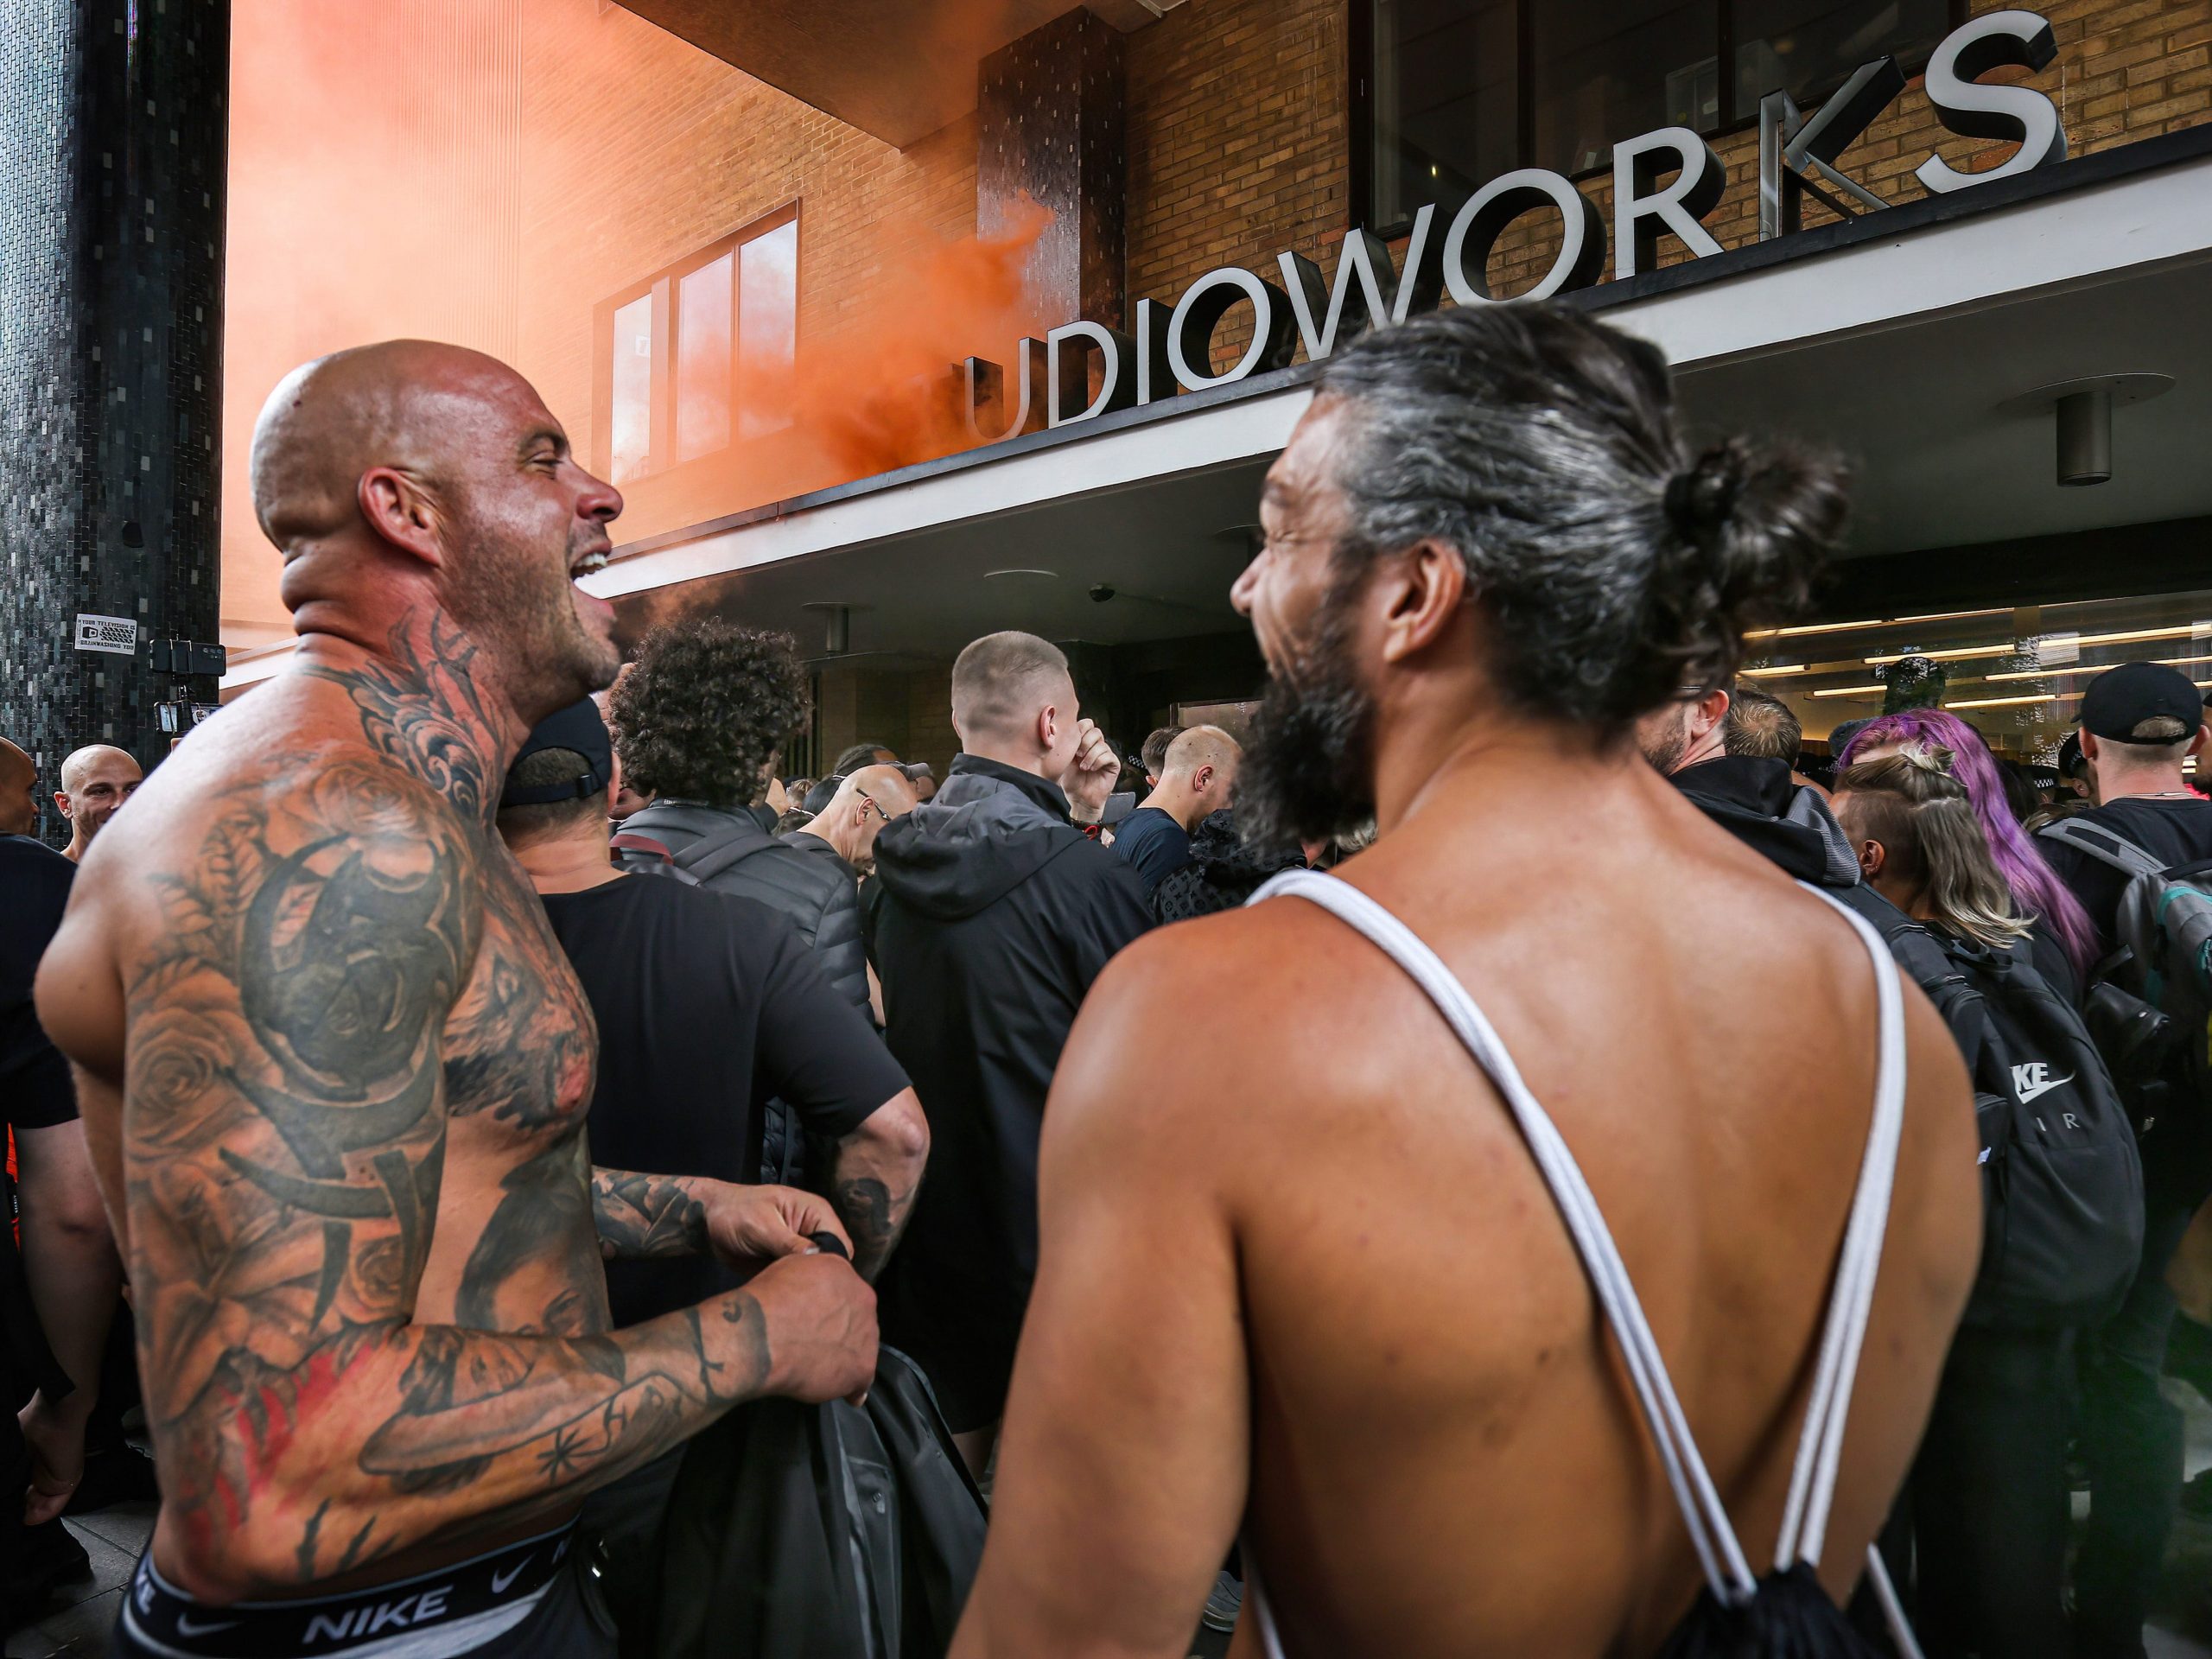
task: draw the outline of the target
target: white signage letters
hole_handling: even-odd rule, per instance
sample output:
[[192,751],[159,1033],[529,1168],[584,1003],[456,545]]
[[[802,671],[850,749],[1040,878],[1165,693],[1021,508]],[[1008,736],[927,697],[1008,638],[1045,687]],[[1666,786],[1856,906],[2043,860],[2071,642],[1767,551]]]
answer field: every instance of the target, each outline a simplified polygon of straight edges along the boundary
[[1980,84],[1980,76],[2007,65],[2039,70],[2051,61],[2057,50],[2051,24],[2031,11],[2011,10],[1978,16],[1945,39],[1930,59],[1924,79],[1928,95],[1945,128],[1961,136],[2018,140],[2017,153],[1997,168],[1974,174],[1962,173],[1932,155],[1915,173],[1930,192],[1942,193],[2025,172],[2066,156],[2066,139],[2057,111],[2047,97],[2028,86]]
[[[1368,327],[1397,326],[1447,294],[1461,307],[1550,296],[1593,285],[1605,268],[1608,234],[1596,203],[1560,172],[1524,167],[1490,179],[1453,215],[1433,265],[1433,204],[1421,207],[1409,231],[1402,272],[1384,240],[1358,226],[1345,234],[1332,278],[1294,251],[1276,257],[1281,287],[1238,266],[1211,270],[1193,281],[1172,308],[1146,298],[1136,302],[1135,339],[1096,322],[1074,321],[1020,343],[1016,404],[1007,413],[1001,369],[971,357],[964,368],[969,429],[982,442],[1070,423],[1288,365],[1301,344],[1311,361],[1330,357],[1338,341]],[[2009,9],[1977,16],[1946,37],[1929,60],[1924,90],[1945,128],[1961,136],[2014,141],[2018,149],[2000,166],[1970,175],[1931,155],[1914,176],[1937,194],[2019,175],[2066,157],[2065,134],[2052,101],[2031,86],[1981,83],[1981,77],[2004,67],[2043,69],[2057,53],[2051,25],[2031,11]],[[1619,141],[1613,146],[1611,251],[1615,279],[1632,278],[1656,268],[1662,235],[1672,237],[1698,257],[1723,251],[1702,220],[1720,200],[1726,171],[1707,139],[1688,127],[1672,124]],[[1779,105],[1781,130],[1761,138],[1762,200],[1802,188],[1797,172],[1806,168],[1872,209],[1882,199],[1834,169],[1835,158],[1907,84],[1892,58],[1862,66],[1809,123],[1781,92],[1764,101],[1763,121]],[[1531,211],[1559,215],[1560,245],[1543,276],[1517,296],[1492,293],[1486,272],[1491,256],[1509,226]],[[1230,312],[1249,302],[1252,335],[1235,365],[1213,372],[1213,339]],[[1796,214],[1770,215],[1762,206],[1761,236],[1788,233]],[[987,404],[1001,405],[1001,431],[987,434],[977,418]],[[1089,397],[1089,362],[1095,351],[1102,363],[1099,394]]]

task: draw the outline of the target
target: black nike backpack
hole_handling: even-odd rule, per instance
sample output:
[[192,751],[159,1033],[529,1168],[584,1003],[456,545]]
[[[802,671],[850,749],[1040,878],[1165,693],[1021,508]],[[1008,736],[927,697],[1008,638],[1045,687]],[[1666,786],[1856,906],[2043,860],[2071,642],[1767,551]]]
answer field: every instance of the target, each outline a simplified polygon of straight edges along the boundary
[[2144,1226],[2142,1172],[2133,1126],[2105,1063],[2076,1010],[2044,980],[2019,950],[1993,949],[1904,920],[1933,947],[1898,953],[1958,1040],[1974,1085],[1985,1200],[1983,1257],[1966,1318],[1979,1325],[2054,1326],[2097,1323],[2117,1309],[2136,1272]]

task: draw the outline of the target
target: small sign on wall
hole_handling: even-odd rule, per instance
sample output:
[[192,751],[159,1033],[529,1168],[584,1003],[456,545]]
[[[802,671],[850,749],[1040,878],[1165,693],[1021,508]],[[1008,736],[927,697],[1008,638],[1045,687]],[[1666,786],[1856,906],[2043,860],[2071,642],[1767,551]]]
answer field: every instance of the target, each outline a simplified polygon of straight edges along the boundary
[[75,648],[79,651],[136,656],[139,633],[136,620],[129,618],[79,613],[75,619]]

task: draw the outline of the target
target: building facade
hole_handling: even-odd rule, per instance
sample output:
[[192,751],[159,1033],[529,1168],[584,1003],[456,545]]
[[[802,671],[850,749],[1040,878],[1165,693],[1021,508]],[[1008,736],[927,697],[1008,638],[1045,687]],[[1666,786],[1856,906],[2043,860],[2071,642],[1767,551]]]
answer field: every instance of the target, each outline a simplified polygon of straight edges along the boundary
[[[1799,708],[1810,736],[1882,706],[1890,661],[1926,654],[1951,677],[1946,696],[2012,754],[2047,755],[2094,666],[2143,653],[2212,666],[2212,0],[2052,0],[2030,11],[1965,0],[1035,0],[886,10],[852,1],[400,1],[342,41],[304,41],[289,0],[238,0],[223,609],[234,694],[282,661],[271,557],[255,544],[240,462],[258,399],[292,362],[353,340],[414,332],[485,346],[521,366],[627,501],[615,563],[592,584],[618,601],[628,631],[699,610],[792,631],[817,673],[816,759],[862,738],[944,765],[949,662],[969,637],[1020,626],[1067,645],[1087,705],[1128,747],[1154,725],[1251,698],[1262,671],[1226,591],[1249,550],[1259,479],[1308,398],[1313,364],[1370,315],[1555,292],[1665,346],[1696,426],[1833,444],[1855,461],[1859,507],[1848,554],[1805,630],[1754,642],[1754,671]],[[382,247],[331,208],[333,175],[401,191],[441,234]],[[393,101],[363,62],[411,48],[452,65],[448,89]],[[302,141],[298,104],[346,116]]]

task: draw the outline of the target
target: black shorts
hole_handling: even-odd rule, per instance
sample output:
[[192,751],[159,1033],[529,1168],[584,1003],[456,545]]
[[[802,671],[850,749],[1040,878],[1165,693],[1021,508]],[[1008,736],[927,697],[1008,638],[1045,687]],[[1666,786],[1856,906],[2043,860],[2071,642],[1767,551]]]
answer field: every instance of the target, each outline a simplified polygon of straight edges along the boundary
[[269,1659],[307,1654],[344,1659],[380,1659],[403,1652],[410,1659],[615,1659],[617,1638],[588,1581],[588,1551],[574,1548],[575,1530],[570,1527],[397,1583],[337,1597],[305,1601],[203,1606],[168,1584],[143,1556],[129,1588],[110,1650],[120,1659]]

